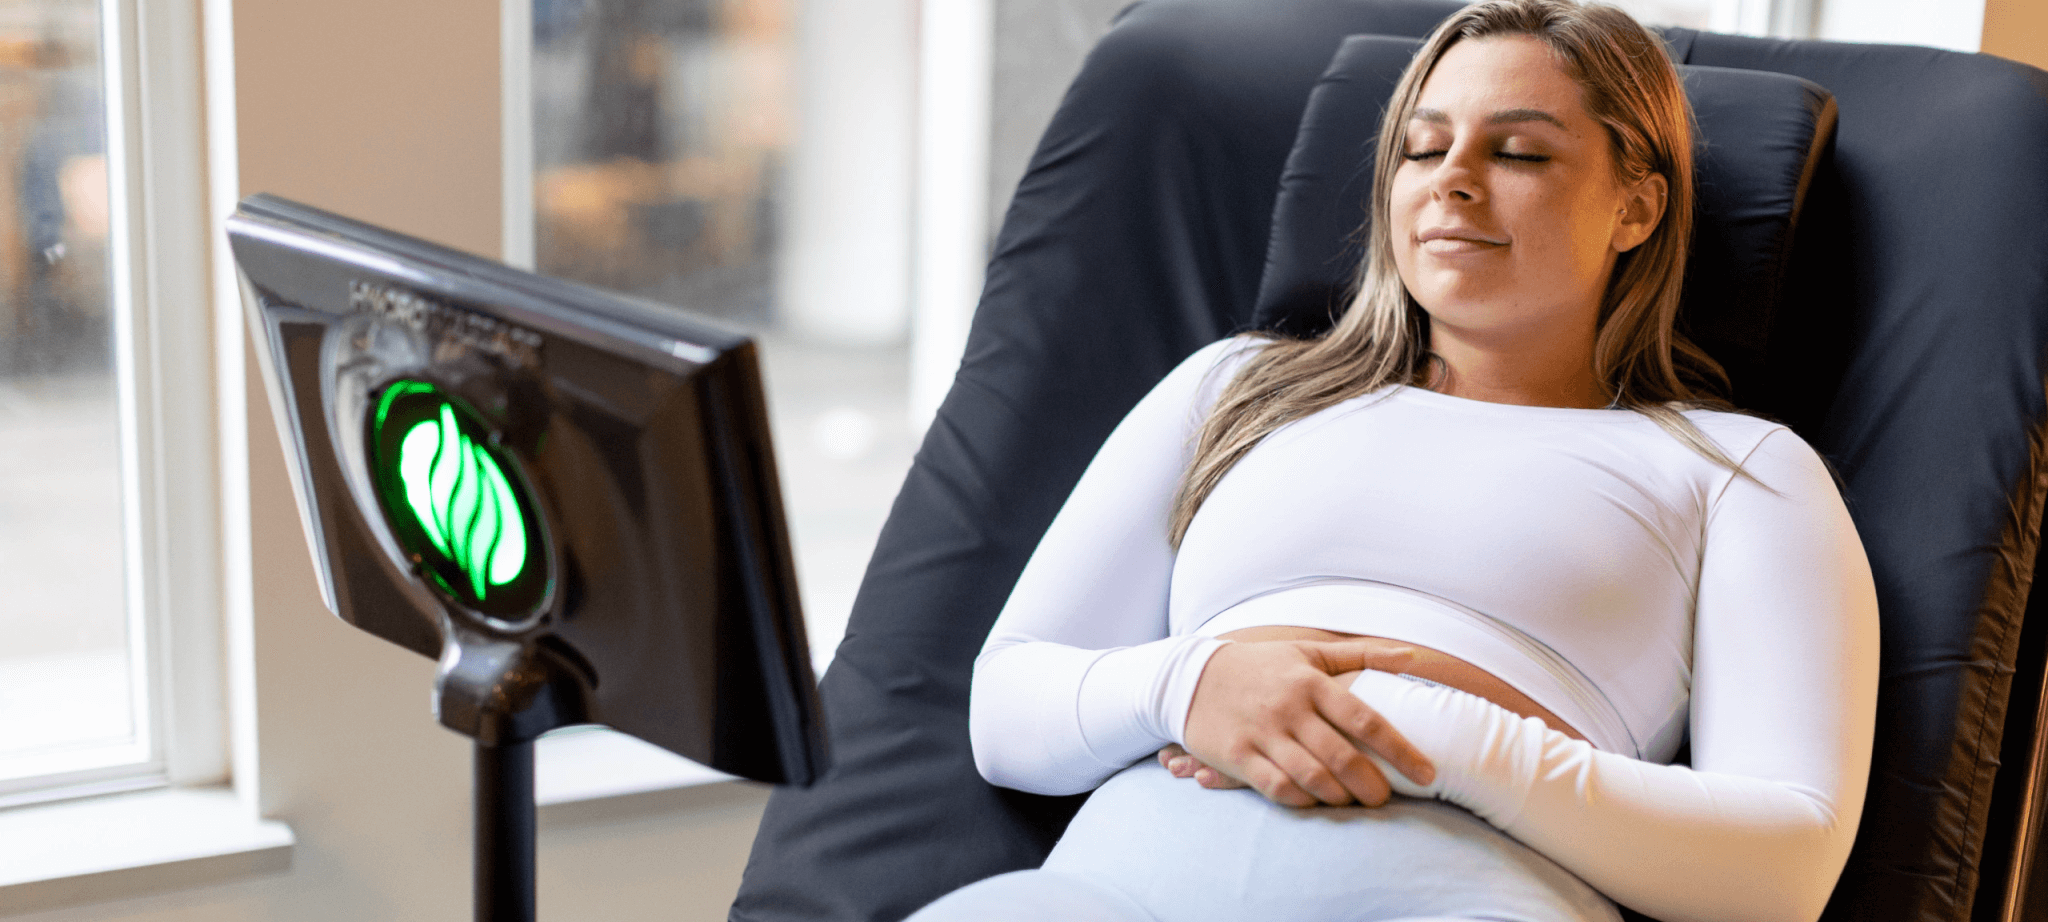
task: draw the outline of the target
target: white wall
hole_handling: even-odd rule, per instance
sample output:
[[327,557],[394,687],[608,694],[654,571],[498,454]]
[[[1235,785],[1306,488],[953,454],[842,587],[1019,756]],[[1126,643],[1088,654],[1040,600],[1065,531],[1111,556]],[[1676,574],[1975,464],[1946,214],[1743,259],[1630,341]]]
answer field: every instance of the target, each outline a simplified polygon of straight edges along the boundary
[[817,341],[848,345],[879,345],[902,341],[910,316],[911,195],[915,142],[914,93],[917,57],[917,0],[801,0],[797,4],[799,125],[784,208],[789,230],[778,268],[778,313],[791,332]]
[[1979,50],[1983,32],[1984,0],[1818,0],[1817,38],[1843,41],[1925,45],[1973,53]]
[[960,363],[973,313],[979,300],[990,245],[987,198],[991,127],[991,64],[994,35],[992,0],[948,0],[921,4],[919,27],[919,79],[917,87],[917,132],[914,283],[910,385],[910,425],[920,432],[930,421],[949,388]]

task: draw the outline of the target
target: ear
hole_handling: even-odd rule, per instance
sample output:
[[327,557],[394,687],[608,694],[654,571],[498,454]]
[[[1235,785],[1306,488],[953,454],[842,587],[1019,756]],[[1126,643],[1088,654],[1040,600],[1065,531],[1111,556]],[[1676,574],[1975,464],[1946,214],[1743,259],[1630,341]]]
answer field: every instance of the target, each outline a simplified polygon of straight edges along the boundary
[[1663,174],[1651,172],[1636,182],[1622,189],[1621,210],[1613,232],[1612,245],[1616,253],[1629,251],[1643,243],[1657,227],[1665,210],[1669,184]]

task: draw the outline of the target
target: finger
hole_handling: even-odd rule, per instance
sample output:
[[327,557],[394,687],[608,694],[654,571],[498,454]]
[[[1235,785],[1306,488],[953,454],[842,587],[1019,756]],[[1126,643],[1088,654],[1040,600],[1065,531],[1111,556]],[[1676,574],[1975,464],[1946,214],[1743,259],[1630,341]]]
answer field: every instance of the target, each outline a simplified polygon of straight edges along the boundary
[[1177,761],[1188,756],[1187,751],[1178,744],[1169,744],[1158,751],[1157,758],[1161,766],[1165,768],[1176,777],[1188,777],[1188,772],[1177,770],[1177,766],[1185,767],[1186,763]]
[[1314,641],[1301,641],[1299,645],[1311,664],[1327,674],[1332,674],[1368,668],[1369,653],[1366,646],[1355,642],[1339,641],[1320,642]]
[[1330,725],[1387,761],[1406,778],[1421,785],[1428,785],[1434,780],[1435,770],[1429,759],[1379,713],[1347,690],[1333,681],[1316,694],[1316,707]]
[[1224,790],[1243,789],[1248,786],[1243,782],[1208,766],[1204,765],[1194,772],[1193,776],[1199,785],[1207,789],[1216,790]]
[[1301,788],[1287,772],[1263,756],[1256,756],[1246,760],[1242,767],[1242,781],[1268,799],[1280,805],[1292,807],[1306,807],[1318,804],[1316,797]]
[[1285,772],[1295,785],[1323,804],[1344,805],[1352,802],[1352,795],[1322,761],[1291,737],[1269,741],[1262,749],[1267,758]]
[[1381,806],[1392,795],[1392,786],[1376,765],[1357,746],[1328,724],[1317,721],[1301,728],[1297,733],[1297,741],[1329,770],[1341,786],[1360,803],[1367,806]]
[[1414,649],[1412,645],[1379,638],[1362,638],[1342,641],[1304,641],[1311,662],[1328,675],[1365,669],[1399,672],[1411,665],[1414,658]]

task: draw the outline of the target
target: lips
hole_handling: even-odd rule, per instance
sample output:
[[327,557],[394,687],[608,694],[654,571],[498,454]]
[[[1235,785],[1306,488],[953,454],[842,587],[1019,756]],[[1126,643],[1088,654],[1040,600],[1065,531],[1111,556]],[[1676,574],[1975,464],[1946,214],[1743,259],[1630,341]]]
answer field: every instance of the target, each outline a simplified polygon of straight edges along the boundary
[[1435,241],[1441,240],[1498,246],[1506,245],[1507,240],[1483,233],[1474,229],[1461,227],[1440,227],[1430,229],[1418,235],[1418,242],[1426,244]]

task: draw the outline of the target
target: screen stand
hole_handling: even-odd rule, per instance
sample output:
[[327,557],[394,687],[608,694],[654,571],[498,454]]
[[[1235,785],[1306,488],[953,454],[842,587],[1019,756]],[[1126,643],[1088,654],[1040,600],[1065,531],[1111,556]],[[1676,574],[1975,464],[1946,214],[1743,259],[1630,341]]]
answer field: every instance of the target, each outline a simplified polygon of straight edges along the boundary
[[474,890],[476,922],[534,922],[535,916],[535,856],[534,745],[531,740],[492,746],[479,741],[475,745],[474,830]]
[[545,638],[526,639],[476,627],[460,615],[448,615],[443,624],[444,646],[436,679],[436,713],[442,724],[475,740],[474,788],[475,922],[535,922],[536,817],[534,781],[534,740],[549,729],[587,722],[590,680],[586,665]]

